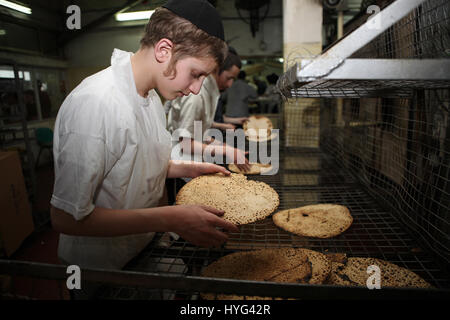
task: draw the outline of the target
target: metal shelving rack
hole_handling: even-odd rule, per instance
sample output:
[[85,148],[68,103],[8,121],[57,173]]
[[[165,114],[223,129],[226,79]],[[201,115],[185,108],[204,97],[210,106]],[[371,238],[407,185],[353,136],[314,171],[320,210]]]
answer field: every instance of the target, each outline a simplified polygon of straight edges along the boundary
[[[321,55],[313,60],[303,60],[291,67],[278,81],[277,85],[284,97],[289,98],[314,97],[333,98],[388,97],[411,97],[415,89],[437,89],[450,87],[450,58],[450,50],[448,34],[450,34],[448,4],[443,0],[430,1],[424,0],[396,0],[374,17],[337,43]],[[407,43],[418,42],[428,44],[421,47],[406,47],[411,54],[396,56],[392,44],[399,40]],[[381,42],[385,45],[374,48],[377,50],[366,50],[366,54],[360,54],[363,49],[372,44]],[[440,56],[428,60],[426,52],[437,51]],[[423,18],[417,22],[411,15]],[[380,58],[379,51],[387,52],[384,56]],[[405,33],[400,40],[398,32]],[[422,24],[416,28],[415,23]]]
[[[280,78],[278,85],[286,97],[360,98],[345,100],[343,111],[344,125],[334,123],[336,110],[333,99],[321,99],[320,113],[312,113],[305,119],[299,112],[288,118],[294,124],[300,119],[310,126],[320,127],[320,141],[320,148],[307,148],[286,144],[280,151],[280,170],[276,175],[248,177],[267,183],[279,193],[280,210],[317,203],[338,203],[348,207],[354,219],[352,226],[341,235],[328,239],[317,239],[297,236],[276,227],[271,217],[240,227],[240,232],[231,234],[228,242],[220,248],[199,248],[180,240],[164,245],[159,242],[165,236],[161,235],[121,271],[83,270],[84,280],[104,284],[96,297],[100,299],[159,299],[171,296],[187,299],[201,299],[201,292],[226,293],[255,296],[304,298],[308,299],[431,298],[444,299],[450,297],[450,214],[450,117],[447,110],[450,105],[450,75],[433,68],[445,69],[450,65],[444,55],[449,46],[449,2],[445,0],[397,0],[381,12],[382,30],[367,30],[367,24],[346,37],[322,56],[301,66],[294,66]],[[326,253],[345,253],[349,256],[381,258],[415,272],[439,290],[397,289],[369,290],[365,288],[318,285],[286,284],[201,277],[202,267],[231,252],[276,247],[303,247]],[[0,272],[37,278],[56,279],[63,286],[67,277],[65,267],[26,262],[0,260]],[[296,136],[289,136],[289,126],[281,126],[281,142],[287,143],[286,135],[297,142]],[[362,63],[372,65],[371,69],[353,70]],[[317,141],[317,137],[303,134],[301,138]],[[159,272],[151,272],[157,265],[161,268]],[[368,71],[376,73],[375,80]],[[396,49],[394,44],[405,44]]]
[[27,121],[26,109],[24,100],[23,89],[23,85],[20,79],[18,65],[13,61],[0,59],[0,65],[11,67],[14,73],[14,79],[10,80],[14,83],[8,91],[17,95],[17,100],[18,114],[13,114],[0,117],[1,125],[5,121],[17,121],[17,125],[19,129],[7,127],[2,125],[0,129],[0,133],[1,139],[0,144],[0,148],[7,149],[22,143],[25,145],[25,151],[20,154],[24,173],[25,180],[29,197],[33,199],[36,192],[36,179],[34,157],[32,150],[31,143],[32,137],[30,137]]

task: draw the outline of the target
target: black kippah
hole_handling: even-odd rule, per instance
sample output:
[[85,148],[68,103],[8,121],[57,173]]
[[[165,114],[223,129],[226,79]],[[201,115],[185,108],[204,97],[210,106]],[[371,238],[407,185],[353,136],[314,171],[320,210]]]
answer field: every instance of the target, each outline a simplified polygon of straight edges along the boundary
[[206,0],[169,0],[163,7],[171,11],[177,15],[189,21],[202,30],[213,36],[214,36],[224,41],[224,31],[221,17],[215,8]]

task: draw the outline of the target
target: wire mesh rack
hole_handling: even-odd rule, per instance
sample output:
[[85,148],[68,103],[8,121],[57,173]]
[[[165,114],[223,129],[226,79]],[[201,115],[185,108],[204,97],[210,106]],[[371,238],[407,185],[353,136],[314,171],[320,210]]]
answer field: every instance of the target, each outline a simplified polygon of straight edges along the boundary
[[[339,298],[347,297],[351,298],[364,297],[370,290],[361,291],[355,288],[329,286],[325,285],[315,286],[238,281],[230,279],[202,278],[201,273],[203,268],[219,258],[232,252],[270,248],[292,247],[307,248],[324,253],[345,253],[349,256],[366,257],[374,257],[389,261],[417,273],[436,288],[445,289],[450,288],[450,277],[448,271],[411,234],[398,217],[381,205],[379,199],[367,192],[357,179],[351,174],[329,153],[303,148],[284,148],[280,155],[280,171],[274,176],[249,176],[249,179],[265,182],[276,190],[280,198],[279,210],[318,203],[337,203],[348,207],[354,219],[352,226],[344,233],[336,237],[328,239],[316,239],[294,235],[277,227],[273,222],[271,217],[246,225],[241,225],[239,233],[231,233],[226,244],[219,248],[202,248],[194,246],[180,239],[175,240],[166,234],[159,234],[147,248],[120,272],[86,270],[82,271],[86,280],[99,284],[96,290],[95,299],[131,300],[136,299],[179,299],[200,300],[202,292],[232,292],[256,296],[265,294],[270,297]],[[25,264],[25,270],[20,269],[21,265],[14,266],[14,270],[20,274],[32,273],[35,277],[54,279],[60,277],[59,290],[63,296],[67,274],[55,266],[39,266]],[[405,297],[405,294],[416,294],[420,297],[426,296],[427,291],[405,291],[401,289],[383,291],[383,297]],[[283,183],[287,176],[295,176],[295,183],[289,184]],[[316,177],[312,183],[310,175]]]
[[[385,8],[376,16],[342,39],[320,56],[312,60],[306,59],[291,67],[279,80],[277,86],[285,98],[318,97],[323,98],[398,97],[412,97],[414,89],[442,89],[450,87],[449,71],[450,67],[450,3],[444,0],[412,1],[397,0]],[[372,25],[377,19],[379,26]]]
[[[319,203],[337,203],[348,207],[354,219],[350,228],[340,235],[329,239],[318,239],[298,236],[278,228],[270,217],[254,223],[240,226],[240,233],[230,233],[228,242],[220,248],[200,248],[160,233],[147,248],[121,271],[85,270],[84,275],[87,281],[100,283],[95,298],[100,299],[202,299],[201,292],[226,293],[255,296],[309,298],[420,297],[448,297],[450,286],[450,121],[449,113],[450,97],[447,80],[427,80],[389,79],[398,83],[391,88],[384,85],[390,81],[352,79],[345,80],[299,82],[296,69],[291,69],[279,80],[283,91],[297,98],[304,96],[299,90],[310,90],[304,93],[309,97],[357,97],[362,99],[345,99],[342,110],[336,107],[335,99],[298,99],[284,105],[279,119],[281,149],[279,158],[280,168],[276,175],[248,177],[268,184],[278,192],[280,200],[278,210]],[[413,271],[440,290],[397,289],[369,290],[362,288],[277,283],[201,277],[203,268],[219,258],[232,252],[281,247],[307,248],[324,253],[344,253],[350,256],[380,258]],[[366,45],[352,53],[354,58],[423,59],[447,59],[448,42],[449,2],[444,0],[414,1],[422,4]],[[0,261],[0,273],[26,275],[36,278],[57,279],[61,290],[67,275],[63,266],[56,266]],[[341,60],[334,67],[344,66]]]
[[[254,176],[248,178],[269,184],[278,192],[280,199],[279,210],[319,203],[337,203],[348,207],[354,219],[352,226],[345,233],[330,239],[316,239],[294,235],[277,227],[273,222],[271,217],[246,225],[241,225],[239,233],[231,233],[228,241],[223,247],[206,249],[195,247],[181,240],[172,240],[170,246],[166,247],[151,245],[132,263],[128,266],[129,270],[145,272],[158,264],[163,266],[167,275],[201,276],[201,269],[224,255],[234,252],[267,248],[296,247],[310,249],[325,253],[345,253],[349,256],[366,257],[375,257],[391,262],[415,272],[437,288],[446,289],[450,288],[450,278],[447,270],[437,261],[434,256],[422,248],[420,243],[409,232],[401,221],[372,195],[350,174],[330,156],[318,151],[291,148],[284,151],[279,159],[286,164],[275,176]],[[100,298],[115,299],[142,294],[139,290],[121,287],[103,291]],[[229,283],[224,287],[219,286],[224,279],[208,279],[210,291],[217,292],[221,289],[230,292],[242,292],[242,282]],[[187,299],[201,299],[200,292],[194,286],[186,290],[179,290],[172,295]],[[276,284],[280,290],[285,289],[284,295],[289,294],[298,297],[311,297],[309,293],[298,288],[292,288],[283,284]],[[339,296],[357,297],[360,293],[347,288],[340,288]],[[295,184],[284,184],[285,177],[295,175]],[[328,286],[319,286],[324,290],[316,295],[323,297],[327,296],[326,290],[333,290]],[[310,174],[317,177],[312,184]],[[160,297],[162,291],[154,291]]]
[[[450,221],[449,210],[450,206],[449,159],[450,148],[448,144],[449,124],[448,120],[449,90],[445,91],[419,91],[414,99],[358,99],[346,100],[344,104],[344,115],[345,123],[341,126],[328,126],[325,130],[329,132],[323,135],[322,148],[337,159],[359,178],[369,191],[385,202],[391,209],[396,211],[399,219],[407,226],[415,232],[415,237],[423,239],[429,248],[442,258],[448,266],[450,259]],[[328,100],[324,104],[329,112],[335,112],[334,101]]]
[[432,0],[425,2],[399,21],[385,32],[372,41],[366,46],[355,53],[351,58],[375,58],[379,59],[386,58],[390,59],[397,58],[403,59],[404,58],[410,59],[414,58],[425,59],[450,58],[450,5],[448,1],[444,0]]

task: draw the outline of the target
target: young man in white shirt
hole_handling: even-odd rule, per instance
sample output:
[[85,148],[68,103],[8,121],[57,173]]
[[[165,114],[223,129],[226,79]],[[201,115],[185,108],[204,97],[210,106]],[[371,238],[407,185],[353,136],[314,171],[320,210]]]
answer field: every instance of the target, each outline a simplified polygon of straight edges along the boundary
[[[199,94],[180,97],[170,102],[168,117],[168,128],[172,133],[172,159],[184,160],[188,160],[192,159],[192,154],[199,153],[204,154],[206,147],[211,155],[217,157],[227,156],[227,161],[233,160],[241,168],[245,170],[249,168],[248,160],[245,151],[226,144],[217,143],[213,145],[195,139],[195,134],[199,135],[202,139],[207,131],[212,128],[223,129],[234,129],[235,126],[215,123],[214,120],[217,105],[220,97],[220,93],[229,88],[233,83],[239,73],[241,67],[241,63],[240,59],[236,53],[229,50],[227,57],[221,69],[217,70],[208,77],[205,80]],[[195,133],[195,127],[196,123],[201,132]],[[201,159],[198,154],[197,158]]]
[[166,99],[172,99],[189,93],[198,94],[204,79],[223,62],[226,52],[221,19],[214,7],[204,0],[170,0],[163,7],[156,10],[149,22],[139,50],[135,54],[114,49],[110,67],[87,78],[68,95],[60,109],[56,120],[54,137],[55,183],[51,203],[51,218],[53,227],[61,233],[57,254],[64,263],[77,265],[84,268],[120,269],[143,249],[151,240],[156,232],[175,232],[191,243],[201,246],[217,246],[227,240],[226,232],[218,231],[217,226],[228,231],[238,232],[236,226],[220,218],[223,212],[204,206],[175,206],[157,207],[167,177],[195,177],[199,175],[219,172],[230,174],[224,168],[211,164],[174,162],[170,160],[171,138],[165,127],[164,111],[156,90]]

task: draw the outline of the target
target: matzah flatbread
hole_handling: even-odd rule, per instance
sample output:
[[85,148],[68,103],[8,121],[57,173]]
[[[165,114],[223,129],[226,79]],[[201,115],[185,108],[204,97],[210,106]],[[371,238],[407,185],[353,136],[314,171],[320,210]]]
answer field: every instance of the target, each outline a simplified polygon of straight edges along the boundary
[[278,134],[273,132],[272,133],[273,125],[270,119],[266,117],[262,116],[252,116],[247,120],[243,123],[243,129],[248,140],[253,141],[261,142],[270,140],[274,139]]
[[250,169],[247,171],[243,171],[238,168],[236,164],[233,163],[228,165],[228,169],[233,172],[238,173],[249,175],[255,175],[265,173],[271,171],[273,167],[269,164],[254,163],[250,163]]
[[353,221],[353,219],[348,209],[344,206],[333,204],[318,204],[316,205],[312,205],[280,211],[273,215],[273,222],[279,227],[287,231],[303,236],[321,238],[329,238],[340,234],[350,227]]
[[367,279],[372,275],[367,272],[368,267],[373,265],[380,267],[380,287],[399,287],[422,288],[432,288],[432,286],[419,276],[410,270],[400,267],[394,264],[380,259],[372,258],[364,258],[352,257],[340,262],[332,262],[332,271],[328,280],[329,284],[348,286],[367,286]]
[[[207,277],[242,280],[267,281],[285,283],[321,284],[325,282],[328,277],[331,270],[331,264],[324,254],[315,251],[301,248],[274,248],[243,252],[238,252],[227,255],[214,262],[205,268],[202,272],[202,276]],[[262,297],[252,296],[242,296],[218,294],[217,299],[259,299]],[[202,294],[203,299],[214,299],[215,294]]]
[[180,189],[176,198],[176,204],[195,205],[204,205],[225,211],[223,218],[237,225],[251,223],[265,218],[275,211],[279,204],[279,197],[276,191],[267,184],[262,182],[247,180],[247,176],[233,173],[229,176],[218,174],[201,176],[193,179]]

